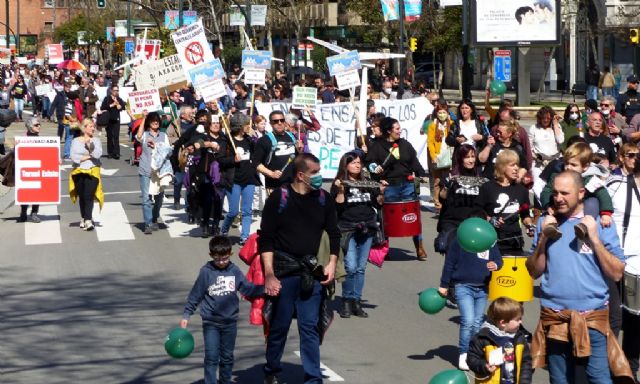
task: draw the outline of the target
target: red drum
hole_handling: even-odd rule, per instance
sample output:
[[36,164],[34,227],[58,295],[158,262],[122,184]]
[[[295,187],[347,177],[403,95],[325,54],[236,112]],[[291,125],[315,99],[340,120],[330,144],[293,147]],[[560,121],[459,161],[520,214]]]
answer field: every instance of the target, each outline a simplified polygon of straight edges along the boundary
[[419,200],[399,202],[385,202],[383,206],[383,218],[385,235],[389,237],[407,237],[420,235],[422,231],[421,225],[420,204]]

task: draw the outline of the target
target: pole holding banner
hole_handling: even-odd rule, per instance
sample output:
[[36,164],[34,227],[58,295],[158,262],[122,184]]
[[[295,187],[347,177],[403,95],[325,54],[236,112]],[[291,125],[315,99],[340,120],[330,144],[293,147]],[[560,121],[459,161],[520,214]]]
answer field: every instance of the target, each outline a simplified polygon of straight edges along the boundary
[[251,97],[251,101],[249,117],[250,123],[250,128],[253,129],[253,114],[254,110],[255,90],[255,84],[252,85]]

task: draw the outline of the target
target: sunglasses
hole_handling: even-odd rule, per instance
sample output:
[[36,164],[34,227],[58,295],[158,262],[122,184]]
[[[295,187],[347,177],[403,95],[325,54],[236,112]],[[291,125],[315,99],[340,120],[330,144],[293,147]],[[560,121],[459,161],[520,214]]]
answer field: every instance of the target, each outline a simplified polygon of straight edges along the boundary
[[628,159],[631,159],[636,158],[636,159],[640,158],[640,152],[635,152],[637,153],[625,153],[623,156]]
[[611,104],[601,103],[600,106],[603,107],[607,107],[611,106]]
[[271,123],[272,124],[285,123],[285,119],[283,118],[281,119],[275,119],[270,121]]
[[37,126],[38,127],[42,125],[38,123],[39,124],[33,124],[32,126],[36,127]]

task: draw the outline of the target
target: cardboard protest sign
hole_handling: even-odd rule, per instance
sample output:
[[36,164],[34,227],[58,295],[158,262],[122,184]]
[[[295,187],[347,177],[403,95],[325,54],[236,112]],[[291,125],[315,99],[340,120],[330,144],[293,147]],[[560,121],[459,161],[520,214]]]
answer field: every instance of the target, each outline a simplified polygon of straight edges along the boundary
[[[319,104],[313,111],[322,128],[318,132],[307,131],[310,151],[321,160],[321,175],[327,179],[335,178],[341,156],[354,148],[356,137],[355,123],[356,117],[352,112],[352,105],[348,103],[335,103],[331,104]],[[401,136],[412,144],[416,151],[418,159],[424,168],[428,168],[428,161],[425,136],[420,134],[421,127],[427,115],[432,112],[433,107],[425,97],[411,99],[395,100],[375,100],[376,110],[398,120],[402,129]],[[255,103],[259,115],[268,116],[272,111],[277,110],[287,113],[291,107],[291,103],[276,102],[272,103]],[[266,128],[271,131],[270,126]]]
[[265,81],[266,70],[271,68],[272,55],[270,51],[250,50],[243,50],[242,55],[242,67],[245,72],[245,83],[251,85],[263,85]]
[[181,88],[186,85],[187,80],[180,61],[177,54],[168,57],[141,65],[136,68],[135,79],[136,86],[138,90],[158,89],[162,92]]
[[317,103],[317,88],[313,87],[303,87],[297,86],[293,88],[292,107],[298,109],[303,109],[306,107],[315,107]]
[[360,85],[360,79],[358,74],[358,70],[361,69],[360,57],[357,51],[350,51],[337,55],[327,57],[327,63],[329,70],[331,76],[335,76],[337,85],[339,90],[342,90],[354,88]]
[[147,90],[130,92],[128,100],[131,114],[136,115],[142,115],[145,110],[149,112],[157,111],[162,109],[162,105],[160,99],[159,94],[157,89],[151,89]]
[[51,64],[58,64],[64,61],[63,47],[62,44],[48,44],[47,47],[48,59],[48,63]]
[[37,97],[38,96],[44,96],[48,94],[52,91],[52,87],[51,83],[45,83],[43,84],[37,85],[35,88]]
[[160,56],[161,40],[137,39],[135,49],[135,56],[139,56],[142,52],[148,61],[153,61],[157,60]]
[[60,139],[56,136],[52,137],[40,136],[23,136],[15,138],[15,204],[60,204],[61,191],[60,170]]
[[177,54],[179,58],[186,76],[188,76],[188,70],[200,64],[211,61],[215,58],[211,50],[205,34],[204,28],[201,19],[195,23],[184,27],[171,34],[172,39],[178,53]]
[[225,72],[219,59],[215,58],[212,62],[202,64],[189,70],[189,78],[194,87],[202,96],[205,102],[211,101],[226,95],[226,90],[222,80],[225,76]]

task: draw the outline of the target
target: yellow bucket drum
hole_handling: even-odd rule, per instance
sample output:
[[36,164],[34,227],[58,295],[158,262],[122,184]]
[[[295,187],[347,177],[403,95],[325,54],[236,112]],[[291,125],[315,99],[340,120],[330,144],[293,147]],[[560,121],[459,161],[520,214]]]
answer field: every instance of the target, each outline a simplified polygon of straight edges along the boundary
[[488,300],[494,300],[500,297],[507,297],[520,302],[524,302],[533,300],[533,280],[527,270],[525,265],[527,258],[526,256],[503,256],[503,265],[500,270],[492,272],[491,279],[489,285],[489,291]]

